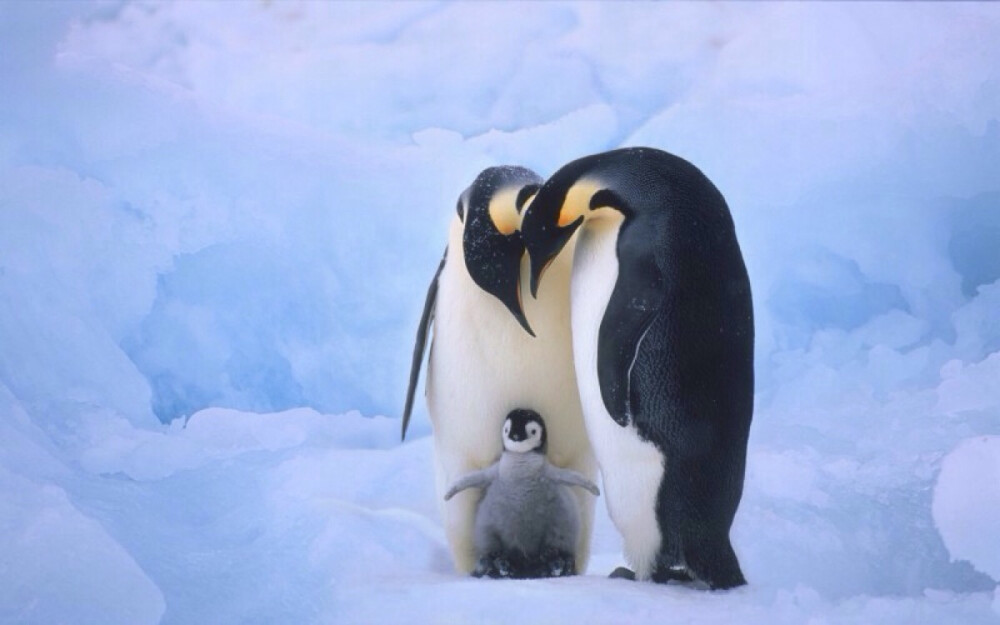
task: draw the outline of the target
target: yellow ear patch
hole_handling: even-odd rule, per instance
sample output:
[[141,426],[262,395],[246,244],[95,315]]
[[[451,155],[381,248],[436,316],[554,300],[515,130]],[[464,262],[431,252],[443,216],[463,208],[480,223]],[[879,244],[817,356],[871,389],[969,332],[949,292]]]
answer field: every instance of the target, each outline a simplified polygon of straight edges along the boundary
[[559,218],[557,223],[559,227],[565,227],[574,222],[579,216],[573,211],[568,209],[564,206],[562,210],[560,211]]
[[604,188],[598,181],[590,179],[583,179],[574,184],[568,191],[559,214],[558,225],[564,227],[576,221],[579,217],[588,215],[590,201],[594,194]]
[[520,229],[521,217],[516,208],[516,201],[520,188],[512,188],[498,191],[490,200],[488,211],[492,222],[499,232],[505,235],[509,235]]

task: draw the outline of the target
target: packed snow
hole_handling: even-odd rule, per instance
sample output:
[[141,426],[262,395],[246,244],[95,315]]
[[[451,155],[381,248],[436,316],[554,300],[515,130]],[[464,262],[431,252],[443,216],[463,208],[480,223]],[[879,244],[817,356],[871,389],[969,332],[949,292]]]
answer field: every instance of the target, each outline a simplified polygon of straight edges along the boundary
[[[711,623],[1000,623],[1000,48],[1000,6],[993,4],[612,4],[588,3],[12,2],[0,5],[0,567],[0,623],[126,625],[213,623],[604,623],[664,621]],[[684,156],[707,173],[730,203],[753,286],[757,329],[757,397],[745,492],[732,535],[750,585],[725,593],[606,579],[621,561],[620,539],[603,511],[598,514],[590,569],[577,579],[498,581],[458,577],[450,566],[432,483],[430,427],[421,405],[406,442],[399,443],[399,422],[415,328],[459,192],[487,165],[520,163],[546,176],[574,157],[626,145],[649,145]]]

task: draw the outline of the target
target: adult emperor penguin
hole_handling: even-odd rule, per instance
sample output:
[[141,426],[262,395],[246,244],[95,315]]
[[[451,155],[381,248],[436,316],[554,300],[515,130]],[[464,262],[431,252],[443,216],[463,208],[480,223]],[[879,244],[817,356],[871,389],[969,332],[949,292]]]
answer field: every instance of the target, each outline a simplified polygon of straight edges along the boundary
[[[428,334],[433,334],[426,383],[427,406],[433,430],[436,482],[445,529],[456,570],[470,574],[476,561],[473,539],[475,513],[480,493],[466,490],[444,503],[443,496],[449,485],[461,476],[493,464],[504,450],[498,433],[507,415],[515,408],[528,407],[546,416],[549,435],[547,457],[552,464],[579,472],[591,480],[596,476],[596,463],[586,435],[572,361],[572,346],[568,321],[570,259],[558,259],[551,268],[545,286],[537,291],[537,298],[521,298],[521,284],[528,284],[529,266],[519,228],[522,210],[543,181],[535,173],[521,167],[492,167],[484,170],[458,199],[457,214],[452,220],[445,257],[431,283],[417,335],[402,428],[405,436]],[[574,493],[579,505],[582,532],[576,549],[577,570],[584,571],[588,560],[594,501],[584,493]]]
[[[722,195],[700,170],[681,158],[650,148],[628,148],[585,157],[565,165],[540,188],[523,218],[522,233],[531,261],[531,291],[538,289],[543,272],[570,253],[574,256],[571,284],[571,315],[575,365],[586,426],[600,467],[610,516],[624,539],[625,555],[637,578],[658,581],[697,579],[716,590],[746,584],[728,535],[742,492],[748,434],[752,416],[754,331],[750,286],[730,213]],[[559,254],[576,232],[575,250]]]

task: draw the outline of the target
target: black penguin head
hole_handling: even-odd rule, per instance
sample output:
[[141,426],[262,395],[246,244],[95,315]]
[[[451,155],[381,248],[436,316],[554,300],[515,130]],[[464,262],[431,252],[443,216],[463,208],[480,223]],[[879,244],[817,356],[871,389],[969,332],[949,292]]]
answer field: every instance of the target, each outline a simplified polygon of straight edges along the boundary
[[506,451],[521,453],[534,452],[545,453],[547,446],[547,434],[544,422],[537,412],[527,409],[515,409],[510,412],[505,420],[503,428],[503,444]]
[[520,269],[525,250],[524,242],[520,232],[520,213],[543,182],[536,173],[522,167],[504,166],[485,169],[461,196],[458,203],[459,218],[463,220],[463,249],[466,268],[477,285],[500,300],[529,334],[534,335],[523,310],[520,285]]
[[561,251],[584,222],[606,212],[600,209],[610,209],[627,217],[631,214],[625,203],[608,181],[616,181],[617,160],[610,157],[622,151],[617,151],[582,158],[568,164],[555,173],[538,191],[522,219],[521,232],[531,263],[531,292],[536,298],[541,277],[548,266]]

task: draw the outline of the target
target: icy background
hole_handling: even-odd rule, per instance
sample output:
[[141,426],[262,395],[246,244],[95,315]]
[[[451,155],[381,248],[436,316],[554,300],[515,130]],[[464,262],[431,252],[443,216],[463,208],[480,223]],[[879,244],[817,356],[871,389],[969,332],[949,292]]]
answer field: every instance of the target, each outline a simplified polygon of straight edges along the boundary
[[[1000,189],[1000,4],[460,4],[3,2],[0,19],[0,623],[163,624],[431,622],[536,623],[659,622],[1000,623]],[[459,578],[450,571],[432,491],[429,428],[421,407],[409,443],[396,442],[413,334],[457,195],[485,165],[516,162],[548,175],[571,158],[624,145],[652,145],[687,157],[716,181],[732,208],[752,281],[757,315],[758,387],[746,490],[733,535],[751,586],[717,594],[604,579],[619,561],[619,541],[605,516],[599,519],[590,575],[568,581],[490,582]]]

